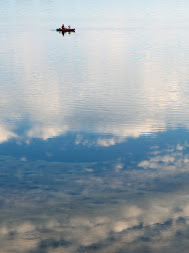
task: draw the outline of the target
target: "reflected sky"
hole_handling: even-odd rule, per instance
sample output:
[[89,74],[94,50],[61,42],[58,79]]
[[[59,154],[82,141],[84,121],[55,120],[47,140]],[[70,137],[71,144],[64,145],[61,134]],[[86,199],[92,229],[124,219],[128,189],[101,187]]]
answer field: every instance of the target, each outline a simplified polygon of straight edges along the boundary
[[[2,1],[0,21],[0,68],[1,72],[0,93],[0,240],[2,252],[45,253],[57,252],[74,253],[127,253],[161,253],[188,252],[189,214],[188,179],[189,151],[189,108],[188,91],[189,37],[187,31],[189,4],[185,1],[121,1],[54,1],[10,1]],[[55,30],[63,23],[76,28],[76,33],[59,33]]]
[[169,143],[163,147],[151,146],[145,157],[135,159],[136,151],[129,155],[134,157],[131,162],[118,159],[104,162],[80,163],[70,163],[38,161],[28,162],[23,159],[19,161],[11,157],[1,156],[0,162],[1,170],[1,225],[0,233],[2,238],[1,245],[8,252],[19,250],[20,244],[24,252],[125,252],[161,252],[166,248],[166,252],[177,252],[187,247],[189,201],[188,196],[188,167],[189,159],[188,152],[189,144],[179,145],[173,145]]
[[[70,131],[81,131],[93,133],[108,134],[126,137],[138,137],[144,134],[165,130],[169,127],[176,128],[181,125],[188,128],[188,102],[187,98],[188,90],[187,84],[188,78],[187,66],[188,60],[187,52],[184,47],[188,41],[184,36],[182,46],[176,46],[174,31],[166,35],[167,31],[157,36],[161,38],[154,39],[154,34],[151,30],[142,43],[140,39],[144,31],[138,31],[137,35],[124,30],[120,32],[83,32],[84,39],[79,38],[80,34],[71,34],[63,38],[57,34],[52,37],[58,41],[60,50],[65,50],[66,54],[61,54],[54,48],[49,48],[46,44],[34,41],[29,33],[27,38],[21,36],[12,50],[15,50],[13,72],[3,75],[1,90],[1,115],[2,141],[21,134],[28,138],[37,138],[46,139],[60,135]],[[3,67],[7,72],[13,63],[12,54],[9,62],[6,53]],[[53,32],[48,31],[51,39]],[[48,36],[43,39],[48,41]],[[23,125],[28,127],[23,130]],[[29,122],[28,126],[25,121]],[[115,44],[119,46],[115,48]]]
[[155,31],[151,29],[139,29],[123,28],[111,31],[107,29],[95,30],[97,29],[88,30],[80,28],[73,34],[63,37],[51,30],[42,28],[35,31],[21,31],[16,34],[5,33],[2,39],[2,55],[1,59],[2,65],[2,82],[0,94],[1,98],[1,142],[14,137],[23,136],[27,139],[34,138],[48,139],[71,131],[104,134],[111,134],[124,137],[138,137],[144,134],[152,133],[165,130],[169,127],[176,128],[181,125],[188,128],[188,85],[188,73],[187,69],[188,61],[188,47],[189,39],[184,29],[159,29]]

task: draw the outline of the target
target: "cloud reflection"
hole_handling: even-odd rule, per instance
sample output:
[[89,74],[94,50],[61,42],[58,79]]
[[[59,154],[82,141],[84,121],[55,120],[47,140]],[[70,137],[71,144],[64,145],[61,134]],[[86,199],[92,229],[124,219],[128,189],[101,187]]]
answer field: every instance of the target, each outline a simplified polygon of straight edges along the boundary
[[17,134],[12,131],[8,130],[6,127],[2,126],[0,126],[0,143],[6,142],[7,141],[11,139],[11,138],[15,138],[18,137]]
[[[113,205],[109,210],[103,209],[105,216],[93,215],[77,216],[68,220],[65,224],[60,218],[44,222],[41,224],[32,224],[28,222],[12,227],[3,226],[0,231],[2,239],[2,249],[6,252],[12,249],[22,252],[40,252],[42,249],[45,252],[58,252],[62,250],[66,253],[71,252],[114,252],[127,250],[129,252],[136,252],[139,248],[141,252],[145,252],[146,246],[150,252],[162,252],[166,244],[167,252],[172,252],[175,241],[177,245],[177,250],[187,246],[184,236],[188,234],[189,230],[188,210],[189,202],[181,205],[182,211],[176,212],[177,202],[179,198],[172,195],[173,199],[169,203],[167,207],[167,199],[151,198],[148,201],[144,198],[141,199],[147,207],[139,207],[128,204],[124,206],[120,205],[114,211]],[[5,243],[9,236],[9,244]],[[179,231],[184,235],[180,238]],[[46,237],[43,232],[46,231]]]
[[[0,161],[7,169],[0,172],[3,179],[0,190],[1,196],[0,202],[2,213],[6,214],[7,210],[14,212],[14,217],[9,214],[11,221],[5,214],[0,228],[1,246],[4,252],[8,252],[14,249],[24,253],[45,252],[103,252],[115,253],[120,251],[133,253],[138,251],[145,252],[147,248],[149,252],[161,253],[166,246],[166,252],[177,252],[183,248],[187,248],[187,236],[189,232],[189,227],[188,164],[187,144],[181,146],[176,144],[162,150],[158,146],[152,147],[147,155],[148,159],[139,161],[132,161],[133,166],[129,168],[127,162],[117,160],[108,162],[71,164],[58,162],[51,162],[39,161],[23,163],[19,160],[1,157]],[[17,219],[22,213],[26,214],[21,219]],[[15,208],[10,210],[10,204]],[[168,168],[174,164],[174,168]],[[14,174],[11,173],[14,167]]]
[[[84,39],[75,41],[76,37],[64,40],[65,52],[62,56],[57,49],[63,45],[53,37],[53,43],[48,42],[50,37],[40,36],[40,40],[32,34],[19,34],[14,39],[14,44],[11,45],[15,52],[14,60],[8,47],[6,54],[10,56],[5,58],[7,65],[14,64],[12,69],[16,85],[7,79],[7,75],[2,78],[7,85],[1,86],[0,94],[4,99],[0,101],[1,111],[0,115],[3,122],[11,122],[16,130],[16,135],[27,138],[40,138],[46,140],[53,137],[59,136],[69,131],[102,134],[112,134],[113,136],[127,138],[150,134],[165,130],[169,127],[176,128],[181,124],[188,129],[189,125],[188,112],[187,86],[188,74],[187,69],[188,57],[185,53],[188,43],[188,37],[180,33],[180,44],[179,48],[176,39],[178,35],[173,32],[161,29],[156,31],[156,37],[153,31],[149,30],[145,32],[139,29],[137,33],[133,34],[128,30],[122,30],[118,33],[106,30],[102,33],[84,31]],[[95,141],[97,145],[107,147],[120,142],[119,138],[104,139]],[[28,129],[22,129],[21,121],[27,121]],[[6,132],[1,139],[6,140]]]

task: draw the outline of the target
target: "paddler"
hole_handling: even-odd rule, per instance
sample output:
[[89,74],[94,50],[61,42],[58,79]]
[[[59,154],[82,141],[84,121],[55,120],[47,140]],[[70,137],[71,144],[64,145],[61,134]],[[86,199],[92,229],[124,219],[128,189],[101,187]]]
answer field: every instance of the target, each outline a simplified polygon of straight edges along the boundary
[[62,29],[64,29],[64,24],[62,24]]

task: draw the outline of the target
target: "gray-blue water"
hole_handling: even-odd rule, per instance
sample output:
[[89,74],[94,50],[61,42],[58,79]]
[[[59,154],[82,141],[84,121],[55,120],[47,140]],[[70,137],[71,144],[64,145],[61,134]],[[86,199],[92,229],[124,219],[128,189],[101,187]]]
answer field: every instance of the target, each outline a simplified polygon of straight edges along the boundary
[[[189,63],[189,4],[186,0],[180,1],[147,1],[143,0],[87,1],[36,0],[32,1],[2,0],[0,6],[0,198],[0,252],[5,253],[157,253],[169,253],[188,252],[189,244],[189,75],[188,69]],[[64,23],[76,29],[75,33],[60,33],[55,30]]]

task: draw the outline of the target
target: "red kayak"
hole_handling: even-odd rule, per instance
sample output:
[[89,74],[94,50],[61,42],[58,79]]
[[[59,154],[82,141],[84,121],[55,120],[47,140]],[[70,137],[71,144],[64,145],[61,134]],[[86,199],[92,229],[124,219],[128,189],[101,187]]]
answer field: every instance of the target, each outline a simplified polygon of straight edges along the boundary
[[59,28],[57,29],[56,30],[56,31],[69,32],[75,32],[75,28],[67,28],[61,29],[63,28]]

